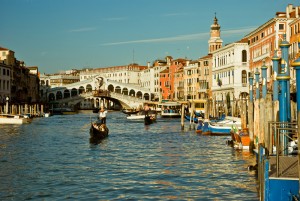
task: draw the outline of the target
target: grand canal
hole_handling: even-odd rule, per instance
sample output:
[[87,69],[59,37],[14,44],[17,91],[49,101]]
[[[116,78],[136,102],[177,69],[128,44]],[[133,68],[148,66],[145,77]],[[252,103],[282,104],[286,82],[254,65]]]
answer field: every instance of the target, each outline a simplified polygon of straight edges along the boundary
[[0,125],[0,200],[138,200],[258,200],[255,173],[247,171],[247,166],[255,163],[254,157],[246,152],[238,152],[226,146],[227,137],[198,135],[193,131],[189,131],[187,121],[185,127],[185,131],[181,131],[180,119],[165,119],[159,118],[156,124],[146,126],[141,122],[127,120],[124,114],[120,112],[109,112],[107,122],[110,132],[110,136],[98,145],[89,144],[89,130],[90,122],[96,118],[96,114],[87,111],[74,115],[58,115],[47,118],[39,118],[33,119],[32,123],[24,125]]

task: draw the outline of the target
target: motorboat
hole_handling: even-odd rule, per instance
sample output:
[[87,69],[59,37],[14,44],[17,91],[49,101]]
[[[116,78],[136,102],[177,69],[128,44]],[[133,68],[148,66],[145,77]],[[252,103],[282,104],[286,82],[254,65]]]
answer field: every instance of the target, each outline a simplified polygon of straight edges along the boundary
[[170,117],[174,118],[181,117],[181,104],[177,102],[163,102],[165,103],[160,103],[159,105],[161,109],[161,117]]
[[31,119],[26,115],[20,115],[4,114],[0,114],[0,124],[19,124],[30,123],[31,121]]

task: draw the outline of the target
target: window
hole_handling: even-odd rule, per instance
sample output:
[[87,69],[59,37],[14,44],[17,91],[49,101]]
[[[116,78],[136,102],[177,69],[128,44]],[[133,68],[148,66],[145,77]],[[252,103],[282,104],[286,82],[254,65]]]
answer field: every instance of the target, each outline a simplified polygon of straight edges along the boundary
[[247,74],[246,70],[243,70],[242,73],[242,86],[245,86],[247,83]]
[[242,52],[242,62],[247,62],[247,52],[248,51],[244,50]]
[[279,24],[279,30],[284,30],[284,24]]

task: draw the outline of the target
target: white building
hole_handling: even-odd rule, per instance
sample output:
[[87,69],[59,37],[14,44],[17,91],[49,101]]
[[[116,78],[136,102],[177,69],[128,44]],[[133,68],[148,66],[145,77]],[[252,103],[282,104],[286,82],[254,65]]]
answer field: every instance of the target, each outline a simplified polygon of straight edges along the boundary
[[217,101],[228,100],[226,101],[231,101],[235,99],[239,99],[249,93],[248,84],[249,60],[249,49],[248,45],[247,40],[241,40],[241,41],[229,44],[213,52],[212,57],[213,66],[212,67],[212,98]]

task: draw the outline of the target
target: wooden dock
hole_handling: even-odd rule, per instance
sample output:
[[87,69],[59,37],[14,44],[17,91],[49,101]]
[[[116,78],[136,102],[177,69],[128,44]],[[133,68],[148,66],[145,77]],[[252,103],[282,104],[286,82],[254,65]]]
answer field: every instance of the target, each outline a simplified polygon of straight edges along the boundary
[[278,176],[277,173],[276,156],[270,156],[269,158],[270,166],[269,177],[290,178],[292,178],[299,179],[298,162],[298,156],[279,156],[279,167]]

